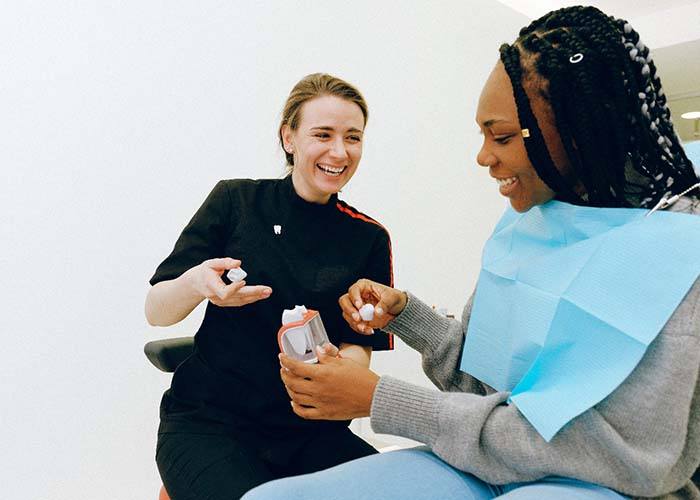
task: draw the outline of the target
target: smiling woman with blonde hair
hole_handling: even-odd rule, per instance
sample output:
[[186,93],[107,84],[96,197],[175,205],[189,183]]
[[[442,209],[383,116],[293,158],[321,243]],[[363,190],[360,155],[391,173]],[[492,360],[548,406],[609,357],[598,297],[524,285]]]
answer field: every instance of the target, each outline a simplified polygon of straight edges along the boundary
[[[169,256],[157,267],[146,301],[146,317],[152,325],[168,326],[180,321],[205,299],[208,307],[196,336],[193,353],[175,371],[170,389],[163,395],[156,459],[166,489],[173,499],[237,499],[249,489],[271,479],[311,472],[374,453],[374,449],[347,428],[349,421],[306,421],[293,413],[279,375],[277,334],[283,311],[300,304],[320,312],[330,340],[339,346],[344,359],[368,367],[372,349],[392,349],[392,335],[363,336],[353,331],[343,320],[336,299],[356,280],[364,275],[387,285],[393,284],[389,233],[373,219],[338,199],[338,192],[351,180],[360,163],[368,107],[358,89],[336,77],[320,73],[306,76],[294,86],[285,106],[279,132],[290,172],[284,179],[237,179],[220,181],[182,232]],[[246,280],[231,283],[224,275],[241,267],[247,272]]]

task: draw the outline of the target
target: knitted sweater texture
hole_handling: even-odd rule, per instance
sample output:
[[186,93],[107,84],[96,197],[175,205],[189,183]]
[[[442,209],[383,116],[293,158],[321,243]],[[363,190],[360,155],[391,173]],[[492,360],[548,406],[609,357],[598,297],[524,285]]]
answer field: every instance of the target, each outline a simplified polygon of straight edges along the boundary
[[[683,499],[700,499],[700,492],[690,479],[700,463],[700,284],[698,279],[630,376],[607,398],[569,422],[548,444],[513,405],[506,403],[510,393],[497,391],[458,369],[471,310],[471,298],[467,304],[460,321],[441,317],[410,293],[406,309],[386,328],[422,354],[423,370],[439,390],[429,389],[386,376],[381,377],[372,402],[371,423],[375,432],[403,436],[425,443],[447,463],[493,484],[534,481],[547,476],[570,477],[602,485],[634,498]],[[683,198],[672,207],[673,211],[700,214],[700,202],[693,198]],[[681,234],[677,244],[683,244]]]

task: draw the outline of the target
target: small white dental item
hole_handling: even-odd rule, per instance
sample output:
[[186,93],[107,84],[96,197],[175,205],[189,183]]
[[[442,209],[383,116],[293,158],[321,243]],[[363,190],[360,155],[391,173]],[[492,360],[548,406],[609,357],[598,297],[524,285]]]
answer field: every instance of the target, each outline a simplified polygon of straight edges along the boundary
[[371,304],[364,304],[359,310],[359,314],[363,321],[370,321],[373,319],[374,315],[374,306]]
[[233,268],[228,271],[226,275],[229,280],[234,283],[241,281],[248,275],[242,268],[238,267],[239,268]]
[[282,317],[282,324],[285,325],[295,322],[303,321],[304,317],[308,312],[307,308],[302,305],[297,305],[292,309],[287,309],[283,310]]

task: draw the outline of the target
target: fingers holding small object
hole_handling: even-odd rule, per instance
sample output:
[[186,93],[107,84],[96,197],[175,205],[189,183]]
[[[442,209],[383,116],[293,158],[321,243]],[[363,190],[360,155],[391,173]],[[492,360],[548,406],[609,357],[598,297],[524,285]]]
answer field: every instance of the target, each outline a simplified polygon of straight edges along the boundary
[[296,393],[307,393],[302,389],[302,385],[304,388],[308,382],[307,380],[294,374],[288,369],[281,365],[280,370],[280,377],[287,390],[290,390]]
[[315,401],[313,397],[309,395],[303,393],[299,393],[288,387],[286,387],[287,392],[291,400],[298,404],[305,406],[312,406]]
[[374,334],[374,329],[368,325],[367,325],[363,323],[358,323],[358,329],[359,327],[361,333],[365,335],[370,335]]
[[357,328],[361,333],[366,334],[373,334],[374,330],[367,323],[371,322],[374,318],[375,310],[375,306],[369,303],[360,306],[358,314],[353,314],[353,318],[356,322]]
[[353,303],[349,293],[346,293],[339,298],[338,302],[340,307],[347,322],[352,325],[353,321],[359,321],[360,317],[356,307],[355,307]]
[[[354,330],[359,333],[365,333],[360,329],[361,323],[355,320],[353,316],[348,315],[347,313],[343,312],[343,317],[349,326]],[[359,314],[358,317],[359,319]]]
[[295,400],[299,397],[310,397],[309,393],[304,390],[308,391],[308,381],[292,375],[282,367],[280,371],[281,378],[287,392],[291,399]]
[[346,296],[341,297],[341,307],[349,313],[355,321],[372,321],[375,311],[375,304],[381,299],[383,291],[388,287],[367,279],[360,279],[350,287]]
[[366,279],[360,279],[354,284],[350,287],[348,291],[349,299],[355,308],[359,310],[362,306],[364,302],[362,297],[365,292],[370,288],[370,281]]
[[245,297],[249,298],[253,301],[268,298],[272,294],[272,290],[270,287],[262,285],[257,285],[253,286],[249,286],[242,288],[239,293]]
[[271,287],[261,285],[247,286],[245,281],[240,281],[227,285],[222,283],[210,284],[209,289],[213,290],[213,294],[210,298],[216,305],[223,306],[243,306],[261,300],[269,298],[272,293]]
[[246,286],[244,281],[227,285],[227,291],[233,290],[233,293],[228,293],[227,297],[236,305],[244,305],[264,299],[268,298],[272,292],[272,288],[262,285]]
[[298,404],[293,401],[289,401],[295,414],[305,419],[318,419],[322,418],[319,411],[315,408],[311,406],[305,406]]
[[321,346],[317,346],[317,350],[321,350],[321,354],[332,357],[339,357],[339,349],[335,345],[330,342],[327,342]]
[[234,268],[240,266],[241,262],[240,260],[229,257],[224,257],[222,258],[216,258],[210,259],[204,262],[211,268],[216,269],[222,269],[222,270]]
[[220,280],[215,281],[210,287],[214,290],[217,297],[222,300],[226,299],[231,289],[230,286],[232,285],[227,285]]
[[281,366],[288,371],[287,377],[293,376],[303,378],[311,378],[312,375],[316,375],[319,367],[316,365],[307,364],[303,362],[290,357],[283,353],[279,353],[278,356]]
[[215,286],[216,294],[222,301],[238,293],[242,289],[246,286],[246,281],[240,281],[227,285],[220,281],[212,286]]
[[368,303],[363,305],[359,310],[359,315],[363,320],[368,322],[373,320],[375,311],[374,305]]
[[[239,282],[245,279],[247,273],[240,267],[234,267],[228,270],[226,275],[229,280],[233,283]],[[240,265],[240,260],[239,263]]]

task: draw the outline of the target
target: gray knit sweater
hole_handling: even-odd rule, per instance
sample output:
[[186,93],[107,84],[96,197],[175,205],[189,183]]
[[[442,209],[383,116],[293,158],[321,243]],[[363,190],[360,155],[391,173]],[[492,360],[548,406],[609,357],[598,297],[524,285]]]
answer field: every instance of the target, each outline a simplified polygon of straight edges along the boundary
[[[514,405],[507,404],[509,393],[496,391],[458,369],[471,310],[471,298],[465,308],[461,322],[439,316],[432,309],[410,294],[406,308],[387,328],[421,354],[424,371],[440,390],[428,389],[387,376],[381,377],[372,401],[371,422],[374,432],[399,435],[425,443],[447,463],[493,484],[532,481],[548,476],[565,476],[603,485],[630,496],[670,499],[700,499],[700,492],[689,479],[700,463],[700,279],[691,289],[630,376],[608,397],[570,422],[547,444]],[[700,204],[697,199],[683,198],[672,207],[674,211],[699,214]],[[684,244],[680,234],[676,244]]]

